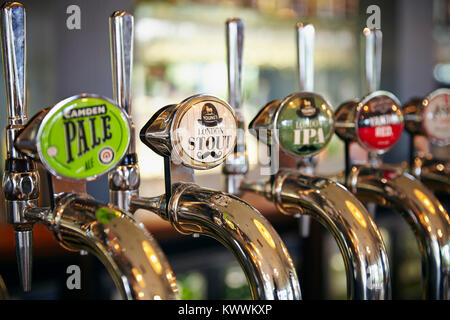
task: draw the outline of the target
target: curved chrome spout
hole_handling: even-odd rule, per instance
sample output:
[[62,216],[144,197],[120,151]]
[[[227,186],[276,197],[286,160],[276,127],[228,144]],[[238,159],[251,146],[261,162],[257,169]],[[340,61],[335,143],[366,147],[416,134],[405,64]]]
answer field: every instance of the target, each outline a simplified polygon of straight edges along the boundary
[[5,300],[9,299],[9,297],[7,289],[2,277],[1,278],[1,274],[0,277],[0,300]]
[[202,188],[194,184],[186,183],[177,183],[172,186],[172,196],[166,209],[164,196],[145,200],[141,198],[136,201],[131,200],[132,208],[140,208],[152,211],[165,219],[170,221],[177,231],[183,234],[190,234],[199,233],[216,239],[230,249],[241,265],[249,282],[252,295],[254,299],[276,300],[297,300],[302,298],[294,264],[282,240],[267,220],[254,208],[235,196],[218,191]]
[[140,223],[130,215],[108,205],[103,204],[90,198],[86,195],[70,194],[63,194],[55,200],[55,209],[44,211],[39,208],[29,208],[26,215],[42,220],[54,233],[55,237],[62,246],[70,251],[86,250],[97,256],[105,266],[112,277],[119,291],[124,299],[177,299],[177,286],[174,274],[161,250],[156,242]]
[[350,192],[341,185],[325,178],[318,178],[302,174],[294,170],[285,169],[279,171],[272,182],[252,183],[243,184],[240,188],[244,191],[252,191],[264,196],[273,202],[282,213],[297,217],[301,214],[309,214],[319,221],[326,229],[330,231],[338,244],[345,263],[347,278],[347,294],[349,299],[390,299],[391,294],[389,265],[385,247],[380,234],[374,222],[365,208]]
[[381,205],[385,205],[393,208],[403,216],[413,229],[421,252],[422,258],[423,297],[429,299],[449,299],[450,253],[450,219],[448,213],[432,193],[420,182],[411,175],[393,167],[384,166],[380,168],[353,167],[349,178],[350,188],[362,201],[375,202]]
[[429,159],[417,157],[414,160],[413,166],[411,169],[412,174],[419,179],[429,188],[437,193],[443,193],[450,194],[450,162],[442,160],[434,159]]

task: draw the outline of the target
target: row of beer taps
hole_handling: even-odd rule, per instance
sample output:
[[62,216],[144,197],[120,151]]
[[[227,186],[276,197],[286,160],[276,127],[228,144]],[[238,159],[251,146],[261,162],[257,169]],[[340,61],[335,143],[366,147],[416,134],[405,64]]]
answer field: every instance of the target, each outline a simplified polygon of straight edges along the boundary
[[[18,266],[23,290],[31,291],[33,224],[41,223],[54,233],[55,239],[67,250],[88,252],[96,256],[106,267],[123,299],[180,299],[176,277],[156,240],[133,215],[138,208],[169,221],[174,229],[183,235],[204,235],[216,239],[233,253],[246,275],[253,299],[298,300],[302,297],[296,269],[284,242],[266,218],[246,200],[249,193],[258,194],[273,202],[281,213],[300,220],[308,234],[309,217],[316,219],[330,232],[339,246],[347,271],[347,298],[368,300],[391,299],[390,263],[380,230],[365,205],[371,203],[390,207],[407,221],[414,231],[422,255],[423,299],[448,299],[450,267],[450,221],[448,213],[433,192],[449,192],[449,164],[443,160],[412,156],[409,166],[383,164],[380,155],[392,148],[399,138],[404,126],[414,135],[429,135],[431,142],[446,146],[450,141],[436,126],[446,112],[435,108],[449,109],[450,90],[442,89],[423,99],[415,99],[404,108],[393,93],[379,90],[381,70],[381,31],[364,29],[367,94],[364,98],[344,103],[335,110],[324,96],[314,91],[314,26],[300,23],[296,25],[298,56],[299,91],[265,105],[246,128],[242,99],[244,24],[240,19],[228,19],[226,25],[229,102],[209,94],[197,94],[158,110],[139,132],[139,140],[164,159],[165,193],[159,196],[143,197],[139,195],[140,179],[135,129],[132,119],[132,87],[134,19],[130,12],[116,11],[109,18],[114,100],[86,93],[68,98],[28,119],[26,109],[26,19],[24,5],[7,2],[1,8],[2,48],[8,105],[7,148],[2,187],[5,198],[4,214],[14,228]],[[334,133],[345,141],[346,168],[344,172],[330,177],[315,174],[317,156],[328,144]],[[268,177],[260,181],[250,181],[245,177],[249,169],[245,140],[246,131],[256,135],[261,145],[266,145],[271,160]],[[207,170],[222,165],[225,178],[225,192],[202,187],[195,183],[194,170]],[[86,182],[107,173],[111,202],[102,204],[86,193]],[[47,192],[40,189],[40,177],[37,167],[42,165],[49,181],[49,208],[38,205]],[[350,145],[355,143],[367,152],[369,161],[364,164],[351,163]]]

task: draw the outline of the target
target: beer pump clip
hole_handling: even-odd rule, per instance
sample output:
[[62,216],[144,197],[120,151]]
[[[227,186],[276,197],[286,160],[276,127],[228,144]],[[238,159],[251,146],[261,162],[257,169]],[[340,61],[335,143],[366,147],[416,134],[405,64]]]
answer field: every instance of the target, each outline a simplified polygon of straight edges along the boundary
[[130,125],[126,113],[107,98],[93,94],[82,94],[67,98],[52,107],[43,110],[33,117],[24,128],[15,142],[15,147],[28,156],[41,161],[47,171],[54,177],[59,180],[69,179],[83,183],[95,179],[111,170],[123,159],[130,142]]
[[[405,121],[405,127],[410,135],[410,148],[409,167],[412,174],[419,178],[428,186],[437,192],[441,192],[445,190],[446,193],[450,192],[450,161],[447,159],[440,159],[433,157],[429,144],[431,143],[434,147],[441,148],[447,148],[450,144],[450,89],[445,88],[441,88],[431,92],[426,98],[413,98],[404,105],[403,110]],[[428,141],[421,140],[424,145],[417,153],[415,147],[418,142],[416,138],[421,137],[426,137]]]
[[[321,95],[313,92],[314,72],[314,39],[315,31],[313,25],[298,23],[297,27],[298,71],[300,91],[292,94],[283,99],[270,102],[259,112],[249,126],[261,141],[269,145],[273,143],[278,144],[284,153],[299,160],[314,156],[322,150],[329,142],[334,133],[334,122],[331,104]],[[261,129],[267,129],[267,137],[258,134]],[[272,136],[272,139],[265,139]]]
[[[283,99],[270,102],[263,108],[249,125],[251,132],[256,135],[258,139],[269,147],[269,154],[272,145],[279,145],[280,151],[280,165],[284,166],[283,162],[289,162],[288,158],[295,159],[299,170],[307,174],[314,174],[315,156],[326,147],[334,133],[334,122],[331,104],[321,95],[314,92],[314,46],[315,30],[313,25],[298,23],[296,27],[297,37],[297,48],[299,91],[290,95]],[[305,237],[309,234],[310,216],[299,215],[300,233]],[[273,166],[278,164],[276,155],[271,155]]]
[[399,139],[402,133],[404,125],[400,102],[398,98],[390,92],[378,89],[380,81],[381,65],[381,46],[382,34],[380,29],[366,29],[362,32],[365,39],[366,49],[365,56],[365,66],[366,84],[369,94],[360,100],[352,100],[341,104],[335,112],[336,133],[345,143],[345,174],[346,184],[349,175],[351,166],[350,151],[350,143],[356,142],[369,153],[369,162],[373,165],[377,166],[381,163],[379,156],[391,149]]
[[199,94],[190,97],[176,105],[169,105],[159,110],[147,123],[140,132],[141,141],[158,154],[164,157],[166,202],[170,199],[173,184],[177,182],[194,182],[194,170],[208,170],[221,164],[234,149],[237,138],[237,122],[232,109],[227,102],[210,95]]

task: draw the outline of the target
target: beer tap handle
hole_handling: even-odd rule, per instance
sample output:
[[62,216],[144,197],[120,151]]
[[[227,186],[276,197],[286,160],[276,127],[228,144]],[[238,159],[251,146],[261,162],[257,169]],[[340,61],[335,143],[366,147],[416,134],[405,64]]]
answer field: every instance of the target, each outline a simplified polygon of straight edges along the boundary
[[244,25],[242,20],[235,18],[226,20],[226,37],[227,57],[229,102],[235,113],[238,126],[238,132],[237,143],[233,153],[227,160],[222,170],[226,174],[225,187],[228,192],[234,194],[239,193],[240,184],[248,170],[248,160],[246,152],[245,137],[245,121],[242,110],[242,77],[243,59]]
[[363,32],[365,47],[364,55],[365,55],[364,63],[366,91],[366,93],[370,93],[379,90],[380,85],[381,73],[382,51],[382,31],[379,29],[371,29],[365,28]]
[[[134,18],[132,14],[126,11],[116,11],[110,15],[110,34],[111,54],[114,100],[128,115],[131,120],[131,85],[133,61],[133,49],[134,27]],[[132,123],[132,133],[129,151],[129,153],[135,154],[134,126]]]
[[[18,267],[23,290],[26,292],[31,290],[32,258],[33,240],[32,223],[24,217],[24,207],[37,202],[38,191],[38,180],[31,162],[24,160],[22,155],[15,149],[13,142],[18,133],[27,121],[26,112],[26,18],[24,6],[17,2],[6,2],[1,9],[1,32],[7,102],[8,106],[8,124],[6,136],[7,154],[7,160],[8,165],[5,170],[3,180],[6,202],[6,211],[10,223],[15,227],[15,243]],[[13,189],[4,187],[12,185],[13,180],[18,185],[23,186],[22,182],[27,181],[27,185],[32,188],[25,194],[21,188]],[[16,171],[8,169],[20,164],[20,169]]]
[[243,55],[244,25],[240,19],[235,18],[227,20],[226,25],[227,51],[228,84],[229,96],[229,101],[232,108],[237,112],[240,110],[242,102],[242,77]]
[[25,77],[26,71],[26,18],[25,9],[23,5],[17,2],[8,2],[3,5],[1,10],[2,16],[2,47],[5,75],[5,81],[8,105],[8,121],[10,125],[19,124],[24,124],[26,121],[26,81]]
[[300,91],[306,91],[313,92],[314,88],[314,51],[315,29],[313,25],[309,24],[304,25],[300,22],[296,24],[297,38],[297,55],[298,67],[299,87]]

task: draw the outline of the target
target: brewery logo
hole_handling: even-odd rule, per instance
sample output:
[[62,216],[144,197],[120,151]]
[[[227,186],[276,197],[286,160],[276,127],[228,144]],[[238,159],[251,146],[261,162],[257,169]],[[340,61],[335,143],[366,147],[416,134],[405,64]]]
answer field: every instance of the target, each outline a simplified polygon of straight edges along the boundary
[[223,119],[219,117],[216,107],[211,103],[205,103],[202,109],[201,114],[201,119],[198,120],[198,122],[207,127],[212,127],[216,126],[221,123]]
[[55,105],[42,121],[38,134],[38,150],[40,158],[47,169],[57,176],[79,179],[92,179],[107,172],[120,161],[127,151],[130,139],[130,127],[126,114],[112,102],[99,96],[85,94],[66,99]]
[[378,94],[371,97],[366,101],[358,106],[357,117],[357,132],[361,145],[368,150],[375,150],[379,152],[386,151],[396,143],[400,137],[403,130],[403,116],[399,105],[389,96],[385,94]]
[[200,169],[205,169],[213,167],[222,162],[225,158],[234,148],[237,133],[236,120],[230,108],[214,100],[210,100],[205,103],[205,101],[188,106],[186,110],[180,118],[175,135],[174,145],[178,155],[185,165]]
[[300,117],[313,118],[317,115],[318,111],[315,105],[315,102],[313,97],[305,97],[301,99],[300,100],[300,105],[298,110],[297,111],[298,116]]
[[106,165],[110,163],[114,160],[115,154],[112,148],[108,147],[105,147],[101,149],[99,153],[99,160],[102,164]]
[[319,95],[308,94],[306,97],[304,93],[297,93],[285,98],[280,105],[277,117],[276,124],[278,139],[281,147],[288,153],[294,156],[302,156],[311,155],[318,152],[324,148],[331,138],[334,128],[334,120],[332,110],[324,98]]

